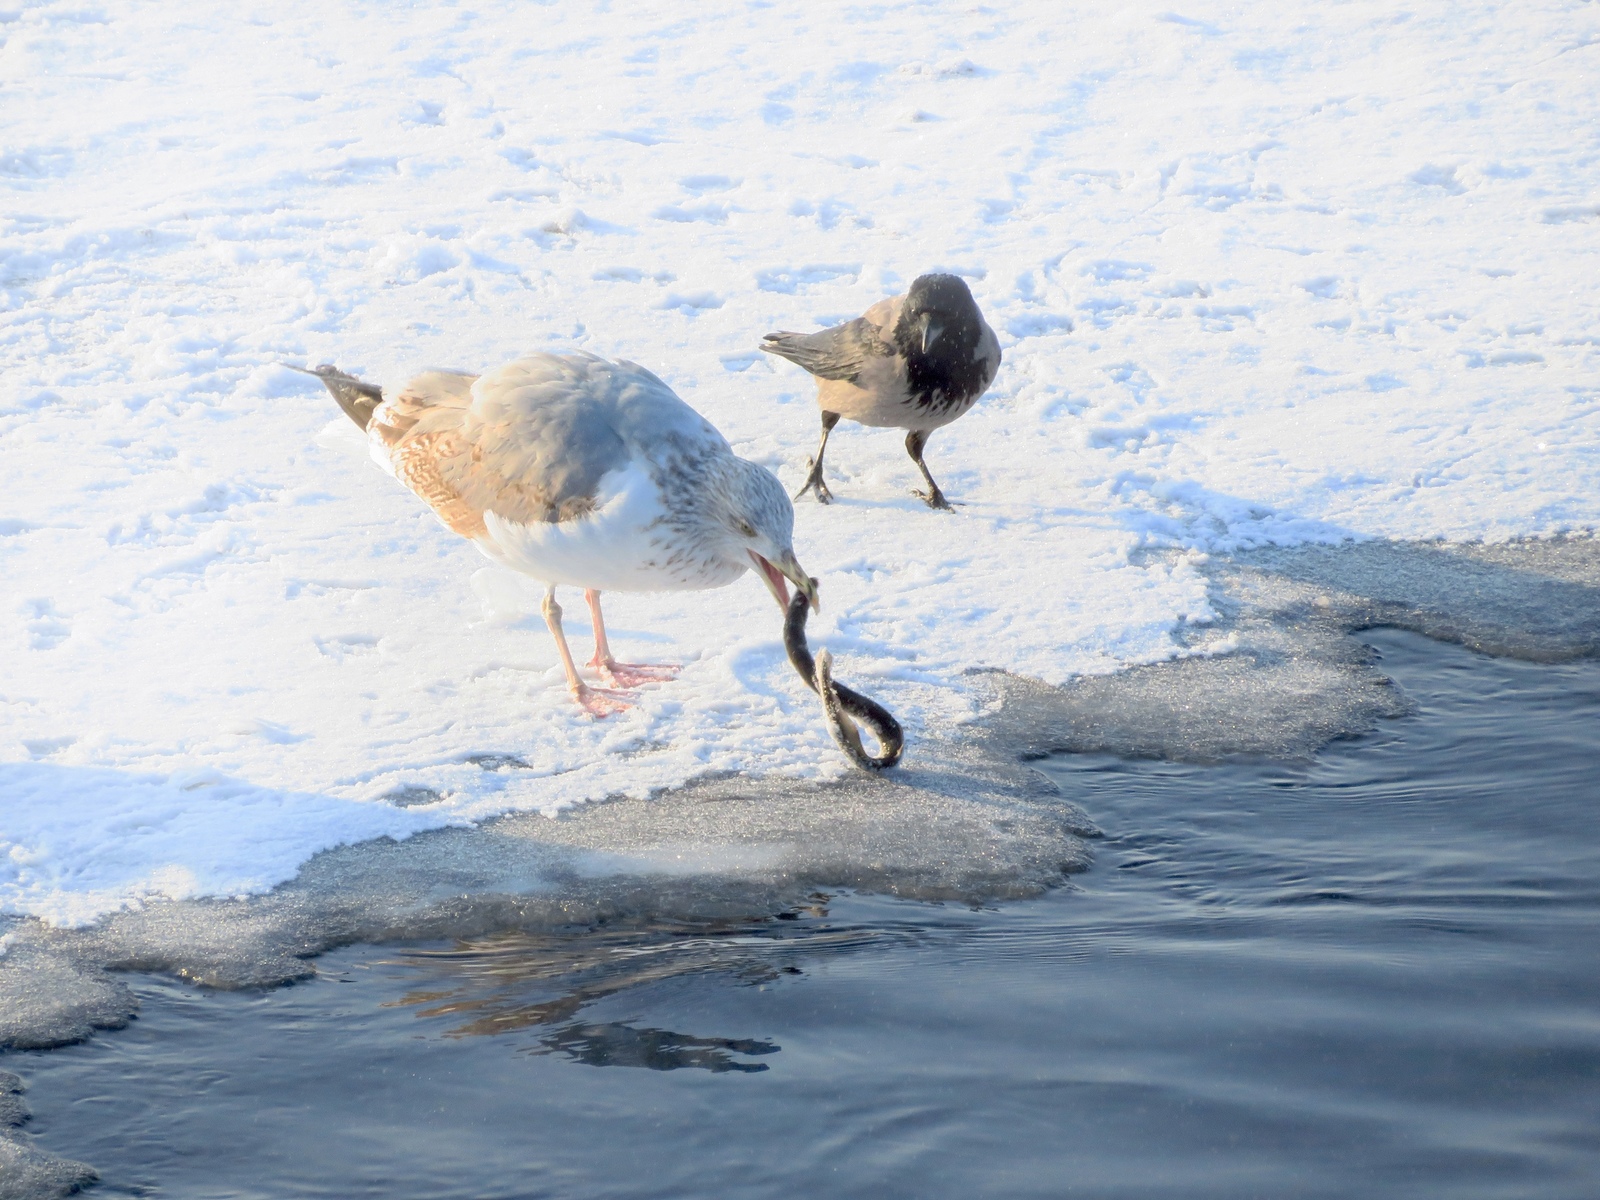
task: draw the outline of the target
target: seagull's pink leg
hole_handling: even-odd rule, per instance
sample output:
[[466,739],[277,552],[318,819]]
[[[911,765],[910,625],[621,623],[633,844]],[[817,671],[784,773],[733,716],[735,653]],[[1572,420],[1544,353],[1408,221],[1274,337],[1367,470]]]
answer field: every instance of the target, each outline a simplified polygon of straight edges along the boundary
[[645,683],[669,680],[677,676],[681,668],[675,664],[638,664],[618,663],[611,655],[602,617],[599,590],[586,589],[585,598],[591,613],[595,642],[595,655],[587,665],[594,668],[607,683],[614,687],[635,687]]
[[542,604],[542,611],[558,649],[567,678],[569,689],[578,703],[593,716],[600,718],[622,711],[632,706],[631,698],[624,692],[593,688],[584,683],[579,676],[563,632],[561,622],[562,610],[555,600],[555,587],[551,585]]

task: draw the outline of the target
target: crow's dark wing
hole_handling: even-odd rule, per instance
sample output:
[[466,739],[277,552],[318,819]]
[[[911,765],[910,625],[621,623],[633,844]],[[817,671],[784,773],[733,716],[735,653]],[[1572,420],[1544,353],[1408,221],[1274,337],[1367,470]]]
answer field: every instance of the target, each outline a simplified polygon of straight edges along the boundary
[[854,382],[870,359],[892,355],[895,348],[882,340],[880,328],[866,318],[857,318],[842,325],[808,335],[790,332],[767,333],[760,349],[783,357],[799,365],[813,375],[825,379]]

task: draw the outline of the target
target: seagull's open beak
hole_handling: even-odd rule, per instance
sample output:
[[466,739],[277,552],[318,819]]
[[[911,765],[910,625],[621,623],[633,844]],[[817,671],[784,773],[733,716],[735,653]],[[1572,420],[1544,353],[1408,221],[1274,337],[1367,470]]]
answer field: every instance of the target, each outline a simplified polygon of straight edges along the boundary
[[785,552],[775,563],[750,550],[749,555],[766,585],[783,610],[788,611],[789,595],[785,580],[793,582],[798,590],[807,596],[813,612],[820,612],[820,600],[816,581],[807,575],[796,559],[792,551]]
[[921,319],[922,332],[921,345],[923,353],[927,353],[940,337],[944,330],[943,325],[934,318],[932,314],[924,313]]

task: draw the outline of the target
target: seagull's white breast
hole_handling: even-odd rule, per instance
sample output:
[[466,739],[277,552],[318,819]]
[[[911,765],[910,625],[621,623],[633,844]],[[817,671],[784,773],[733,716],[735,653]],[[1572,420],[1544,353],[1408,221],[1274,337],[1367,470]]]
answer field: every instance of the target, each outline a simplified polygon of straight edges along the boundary
[[711,588],[731,582],[746,569],[721,558],[694,554],[694,547],[664,519],[668,516],[661,494],[645,464],[635,460],[623,468],[607,473],[601,480],[594,510],[582,517],[562,522],[516,523],[490,512],[485,514],[486,536],[476,541],[488,556],[546,583],[614,591],[650,591]]

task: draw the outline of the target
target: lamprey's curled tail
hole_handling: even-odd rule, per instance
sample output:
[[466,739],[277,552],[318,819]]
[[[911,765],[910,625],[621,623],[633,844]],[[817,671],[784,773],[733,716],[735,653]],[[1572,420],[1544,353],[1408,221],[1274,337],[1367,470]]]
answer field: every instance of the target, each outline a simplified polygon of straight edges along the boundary
[[[895,717],[875,701],[831,679],[832,658],[825,648],[814,660],[807,643],[805,629],[810,607],[805,593],[797,592],[787,607],[784,631],[784,643],[789,659],[800,676],[821,698],[825,716],[834,739],[856,764],[865,769],[880,770],[894,766],[900,759],[904,746],[903,730]],[[856,721],[868,728],[879,744],[879,754],[869,754],[863,745]]]

